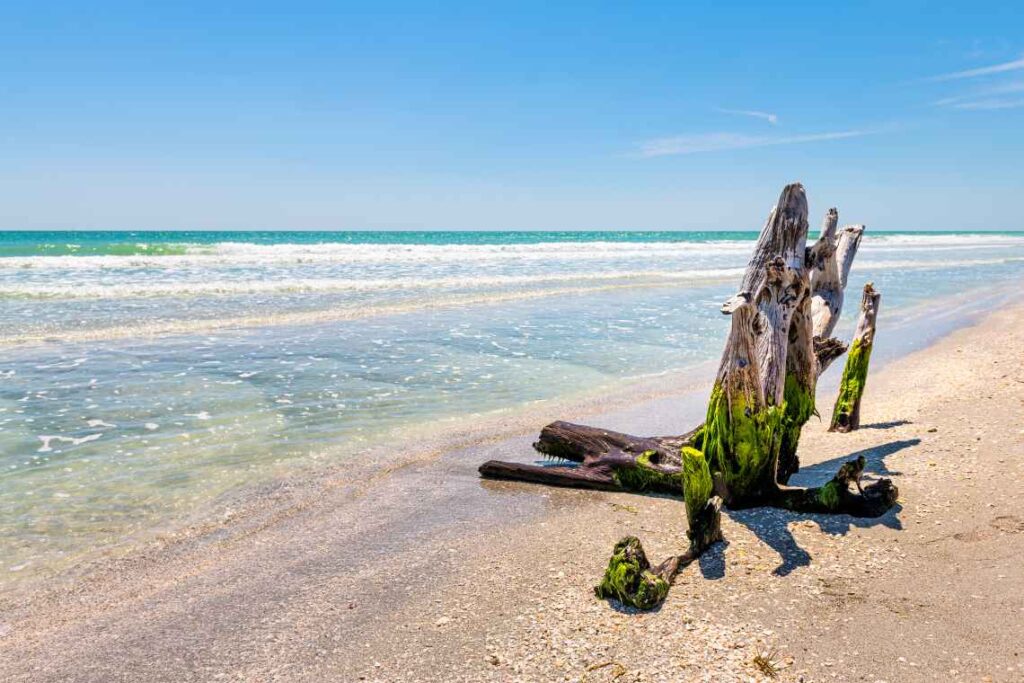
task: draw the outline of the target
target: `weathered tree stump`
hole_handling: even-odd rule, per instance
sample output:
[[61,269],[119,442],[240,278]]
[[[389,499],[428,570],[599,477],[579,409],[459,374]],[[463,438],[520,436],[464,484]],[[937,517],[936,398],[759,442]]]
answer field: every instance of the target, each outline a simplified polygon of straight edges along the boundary
[[848,432],[858,429],[860,422],[860,407],[866,381],[875,332],[878,311],[881,295],[869,281],[864,288],[859,317],[843,373],[829,431],[838,432]]
[[[828,211],[819,241],[807,248],[807,202],[803,187],[795,183],[784,188],[761,233],[743,277],[740,292],[723,304],[722,312],[731,316],[730,331],[710,395],[705,423],[681,437],[639,437],[557,421],[545,427],[534,447],[554,460],[551,465],[527,465],[489,461],[479,468],[483,476],[604,490],[649,491],[683,494],[688,522],[688,549],[652,568],[635,536],[622,539],[616,546],[597,593],[647,610],[663,600],[676,573],[721,537],[720,510],[723,504],[733,508],[773,506],[804,512],[844,513],[859,516],[879,516],[894,505],[899,492],[888,478],[862,488],[863,457],[849,462],[825,485],[808,489],[784,485],[799,466],[796,454],[801,427],[815,413],[814,398],[819,371],[845,350],[845,344],[829,337],[843,303],[840,292],[864,227],[846,228],[836,236],[837,211]],[[818,289],[811,283],[817,272]]]
[[[799,469],[797,450],[802,427],[816,412],[814,400],[817,379],[834,360],[847,349],[844,343],[830,336],[839,319],[843,304],[845,284],[865,226],[847,226],[837,236],[838,210],[832,207],[826,213],[818,240],[808,251],[805,265],[809,272],[809,296],[801,302],[795,312],[790,330],[790,342],[786,382],[784,392],[787,418],[783,425],[782,440],[776,477],[784,485]],[[814,355],[813,361],[806,358],[807,354]]]

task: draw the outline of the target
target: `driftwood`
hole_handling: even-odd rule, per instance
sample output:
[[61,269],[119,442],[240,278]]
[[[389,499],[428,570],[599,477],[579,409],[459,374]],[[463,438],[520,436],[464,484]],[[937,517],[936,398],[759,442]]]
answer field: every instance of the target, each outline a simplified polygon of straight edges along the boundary
[[544,427],[537,442],[533,444],[534,449],[547,456],[555,463],[580,463],[579,467],[559,464],[531,465],[489,460],[479,468],[480,473],[488,478],[521,480],[550,485],[613,491],[646,491],[682,494],[680,475],[682,466],[681,447],[691,443],[696,430],[683,436],[639,437],[607,430],[558,421]]
[[839,319],[843,304],[846,282],[864,230],[864,225],[847,226],[837,234],[836,229],[839,214],[832,208],[826,216],[819,241],[813,252],[817,266],[811,277],[812,299],[812,313],[814,324],[814,335],[823,338],[830,337]]
[[817,379],[847,347],[843,342],[830,336],[839,319],[843,304],[843,289],[864,230],[864,226],[847,226],[837,236],[838,210],[833,208],[826,212],[819,238],[806,252],[805,271],[801,276],[808,292],[795,309],[789,331],[790,341],[787,360],[787,374],[784,390],[785,417],[781,432],[781,442],[776,478],[783,485],[799,470],[798,445],[802,427],[816,412],[814,403]]
[[[518,480],[557,486],[619,491],[653,491],[682,494],[681,483],[670,475],[678,474],[681,463],[679,449],[685,445],[693,446],[702,433],[703,424],[679,436],[641,437],[558,421],[544,428],[534,448],[552,460],[542,466],[489,460],[478,469],[487,478]],[[830,336],[843,305],[842,289],[864,230],[864,226],[849,226],[837,232],[838,211],[834,207],[826,213],[819,239],[806,252],[804,264],[811,274],[811,313],[815,379],[837,358],[847,351],[847,344]],[[791,430],[782,446],[778,475],[779,482],[785,483],[800,468],[796,453],[799,431]],[[655,476],[640,478],[623,475],[633,486],[624,486],[616,472],[625,472],[632,468],[644,472],[650,469],[652,475],[665,474],[667,478]],[[827,299],[827,316],[817,312]],[[813,382],[805,380],[805,388],[813,393]],[[756,287],[758,282],[744,280],[748,287]],[[807,413],[798,421],[802,425],[811,415]],[[755,254],[766,251],[759,246]]]
[[847,351],[848,345],[844,342],[835,338],[822,338],[814,336],[814,345],[817,362],[817,373],[819,377],[831,364],[837,358]]
[[[846,345],[816,330],[812,274],[827,269],[842,282],[855,253],[863,228],[846,228],[836,236],[837,211],[828,212],[819,241],[807,248],[807,202],[803,187],[797,183],[784,188],[761,233],[744,274],[740,291],[723,305],[722,312],[731,316],[730,331],[710,396],[705,423],[683,436],[639,437],[561,422],[546,426],[534,447],[552,459],[549,465],[524,465],[491,461],[479,468],[484,476],[605,490],[650,491],[683,494],[688,520],[688,550],[651,568],[637,539],[628,536],[617,544],[597,594],[647,609],[662,601],[676,572],[721,538],[720,510],[723,505],[734,508],[770,505],[803,512],[834,512],[862,516],[880,516],[896,502],[897,490],[887,478],[862,488],[863,459],[849,461],[823,487],[805,488],[784,485],[798,466],[796,451],[802,426],[815,413],[814,396],[819,369],[842,353]],[[843,304],[822,297],[832,319]]]
[[838,221],[838,210],[832,207],[826,214],[818,241],[810,251],[810,259],[814,267],[811,278],[812,322],[815,336],[822,339],[829,338],[838,320],[843,301],[843,292],[836,255],[838,243],[837,229]]
[[847,226],[837,233],[838,212],[831,208],[826,215],[819,240],[812,251],[815,268],[811,276],[813,333],[817,360],[817,375],[821,375],[848,347],[845,343],[831,336],[840,317],[844,301],[844,294],[849,273],[865,228],[861,225]]
[[842,377],[829,431],[838,432],[847,432],[855,430],[859,427],[861,401],[865,386],[873,343],[880,300],[880,294],[869,281],[864,288],[859,317]]
[[850,225],[843,228],[839,235],[836,251],[836,258],[839,269],[841,288],[846,288],[850,271],[865,229],[864,225]]

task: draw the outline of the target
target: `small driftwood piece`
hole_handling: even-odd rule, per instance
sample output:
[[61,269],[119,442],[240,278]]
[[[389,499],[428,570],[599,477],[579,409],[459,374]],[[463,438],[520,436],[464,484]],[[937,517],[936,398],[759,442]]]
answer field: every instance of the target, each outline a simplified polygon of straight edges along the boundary
[[868,282],[864,288],[858,322],[844,369],[829,431],[836,432],[848,432],[858,429],[860,421],[860,410],[875,333],[877,317],[881,294]]
[[695,517],[697,528],[688,531],[689,546],[683,554],[669,557],[653,568],[650,564],[639,539],[634,536],[626,536],[616,544],[601,581],[594,589],[598,598],[612,598],[640,609],[652,609],[664,600],[678,572],[699,558],[702,553],[714,543],[723,540],[720,523],[721,498],[712,495],[707,501],[701,513]]

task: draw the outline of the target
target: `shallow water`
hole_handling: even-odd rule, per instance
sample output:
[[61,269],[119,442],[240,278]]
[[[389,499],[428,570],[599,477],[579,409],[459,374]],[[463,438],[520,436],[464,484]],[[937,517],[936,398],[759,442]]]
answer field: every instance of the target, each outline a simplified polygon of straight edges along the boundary
[[[58,568],[87,550],[111,544],[163,520],[181,518],[226,491],[308,465],[314,458],[343,459],[380,440],[384,433],[571,395],[613,387],[624,379],[689,368],[717,357],[727,325],[717,306],[733,292],[753,245],[754,234],[648,233],[386,233],[120,234],[0,233],[0,481],[0,579]],[[856,261],[840,336],[849,335],[861,283],[871,279],[883,293],[880,327],[941,325],[922,312],[940,300],[970,301],[974,310],[997,304],[999,287],[1024,278],[1024,234],[873,235],[868,232]]]

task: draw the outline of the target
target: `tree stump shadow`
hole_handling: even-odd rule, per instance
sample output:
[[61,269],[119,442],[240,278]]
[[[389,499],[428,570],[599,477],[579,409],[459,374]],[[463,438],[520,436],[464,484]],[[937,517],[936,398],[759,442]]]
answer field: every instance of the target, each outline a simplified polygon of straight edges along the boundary
[[879,422],[858,426],[861,430],[865,429],[886,430],[905,425],[912,424],[912,421],[903,419],[883,422]]
[[[781,563],[772,572],[778,576],[785,576],[800,567],[809,566],[812,556],[798,544],[789,527],[791,523],[810,519],[824,532],[831,535],[846,535],[852,527],[865,528],[883,526],[896,530],[903,529],[898,515],[903,507],[898,504],[882,516],[875,518],[854,517],[846,514],[824,514],[796,513],[776,508],[755,508],[727,512],[730,518],[749,529],[756,536],[780,555]],[[891,442],[803,468],[794,477],[793,484],[811,486],[830,476],[844,461],[862,456],[867,460],[869,469],[873,475],[895,476],[901,473],[888,468],[884,459],[902,450],[919,444],[922,440],[914,438]]]

